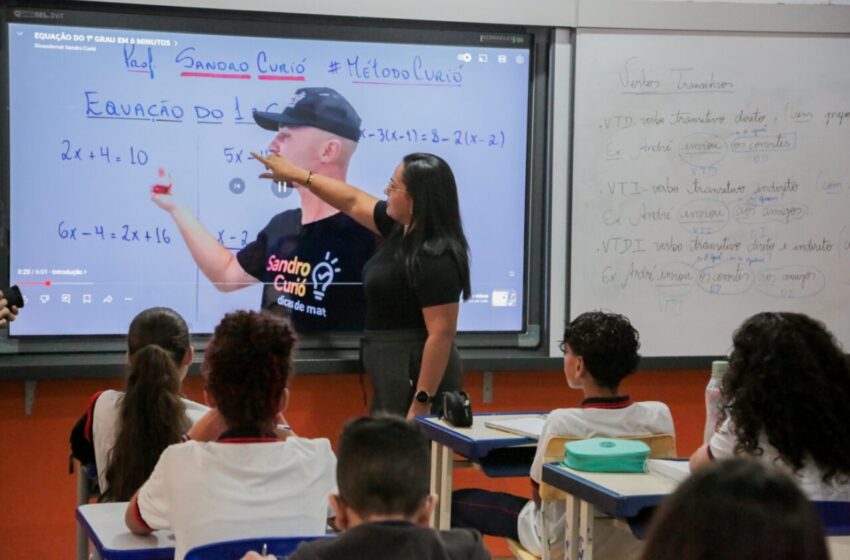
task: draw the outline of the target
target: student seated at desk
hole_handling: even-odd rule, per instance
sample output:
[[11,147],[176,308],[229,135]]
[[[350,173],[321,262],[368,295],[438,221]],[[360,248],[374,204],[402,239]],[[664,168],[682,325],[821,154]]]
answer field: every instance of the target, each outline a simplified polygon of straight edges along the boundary
[[[561,348],[564,353],[564,373],[569,387],[582,390],[584,395],[581,407],[552,410],[545,422],[530,473],[535,500],[529,501],[522,497],[476,489],[457,490],[453,493],[452,510],[452,526],[475,528],[486,534],[519,540],[524,547],[537,556],[543,556],[543,548],[548,547],[551,558],[561,558],[564,552],[565,514],[563,502],[540,505],[538,488],[542,478],[543,456],[552,437],[571,437],[580,438],[634,436],[658,434],[674,434],[673,420],[668,407],[659,401],[635,402],[618,391],[621,381],[636,370],[639,362],[639,335],[627,318],[622,315],[598,311],[585,313],[573,320],[565,330]],[[625,558],[636,553],[639,544],[630,534],[618,535],[601,526],[597,534],[597,557],[604,558],[611,550],[611,558]],[[548,534],[548,543],[543,539],[544,529]]]
[[738,455],[751,456],[792,476],[810,500],[850,501],[850,365],[834,337],[823,324],[803,314],[786,312],[765,312],[749,317],[734,334],[728,370],[721,387],[721,408],[719,424],[709,441],[691,457],[691,469],[695,470],[715,458],[726,458]]
[[753,560],[825,560],[829,559],[823,530],[817,512],[793,481],[785,474],[750,458],[725,459],[701,470],[690,477],[665,501],[654,515],[642,560],[718,560],[722,559]]
[[110,390],[98,392],[91,398],[88,410],[78,421],[71,432],[72,455],[84,465],[96,464],[101,501],[127,501],[150,475],[161,453],[167,446],[180,441],[193,422],[209,411],[208,407],[181,397],[180,389],[194,355],[187,323],[177,312],[165,307],[154,307],[140,312],[130,324],[127,341],[129,370],[125,392]]
[[175,534],[175,559],[181,560],[189,549],[203,544],[240,538],[275,536],[324,535],[327,523],[330,495],[336,492],[334,473],[336,460],[327,439],[308,439],[276,431],[276,423],[288,400],[287,380],[292,367],[292,355],[295,336],[286,320],[267,312],[238,311],[227,314],[217,327],[206,350],[202,371],[205,377],[208,402],[214,408],[189,431],[190,441],[169,446],[162,454],[151,476],[130,501],[125,518],[128,527],[135,533],[146,534],[155,529],[171,529]]
[[[337,476],[339,494],[331,498],[335,509],[337,526],[345,531],[338,538],[302,543],[289,560],[343,560],[367,558],[386,558],[396,560],[485,560],[490,558],[478,532],[462,529],[438,532],[429,528],[429,521],[438,497],[429,493],[429,451],[428,442],[417,426],[394,416],[379,416],[354,419],[346,425],[340,437]],[[244,560],[257,560],[262,557],[250,552]]]

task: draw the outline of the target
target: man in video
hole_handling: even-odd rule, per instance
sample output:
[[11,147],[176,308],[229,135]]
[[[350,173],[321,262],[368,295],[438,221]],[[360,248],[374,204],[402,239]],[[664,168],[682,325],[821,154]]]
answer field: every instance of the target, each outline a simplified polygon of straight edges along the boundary
[[[264,283],[262,307],[289,316],[297,331],[362,330],[365,311],[365,303],[361,280],[361,268],[375,251],[377,236],[296,184],[302,207],[276,214],[254,240],[235,254],[220,244],[187,208],[176,204],[169,194],[152,194],[153,201],[171,214],[199,268],[220,291],[233,291],[259,281]],[[360,118],[347,100],[332,88],[312,87],[298,89],[283,113],[254,112],[254,119],[259,126],[276,133],[268,151],[282,154],[292,162],[323,176],[346,180],[348,166],[360,138]]]

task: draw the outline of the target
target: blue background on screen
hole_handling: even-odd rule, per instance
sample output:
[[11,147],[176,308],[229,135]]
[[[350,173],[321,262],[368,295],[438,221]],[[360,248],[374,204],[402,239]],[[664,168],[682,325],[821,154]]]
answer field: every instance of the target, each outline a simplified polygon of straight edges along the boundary
[[[160,167],[171,173],[174,196],[184,199],[210,232],[235,251],[250,242],[275,213],[300,206],[297,193],[282,199],[273,194],[271,182],[256,177],[263,169],[248,153],[265,149],[274,135],[253,123],[251,109],[282,111],[299,87],[331,86],[347,98],[361,116],[364,135],[349,167],[348,181],[380,197],[394,168],[405,154],[417,151],[434,152],[448,161],[457,176],[465,231],[471,246],[473,299],[461,305],[460,331],[518,331],[522,329],[529,75],[529,49],[373,43],[206,35],[21,24],[9,24],[11,261],[11,282],[20,284],[29,301],[27,311],[13,325],[12,334],[124,334],[134,313],[154,305],[170,306],[186,317],[194,332],[210,332],[226,310],[260,307],[261,285],[222,294],[200,273],[172,219],[149,199]],[[180,75],[188,72],[247,75],[248,79]],[[111,101],[118,111],[138,118],[107,118]],[[237,195],[230,187],[242,181],[246,188]]]

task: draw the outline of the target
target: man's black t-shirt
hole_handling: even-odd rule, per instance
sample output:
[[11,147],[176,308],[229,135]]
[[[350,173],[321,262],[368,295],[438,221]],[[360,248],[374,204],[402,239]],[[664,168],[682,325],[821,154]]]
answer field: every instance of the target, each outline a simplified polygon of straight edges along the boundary
[[262,308],[279,312],[290,318],[295,329],[300,332],[343,330],[361,330],[364,324],[365,304],[361,275],[364,264],[374,253],[379,238],[341,212],[307,225],[301,225],[301,209],[283,212],[275,216],[253,241],[237,253],[238,262],[246,272],[264,283]]
[[403,227],[386,214],[386,201],[377,202],[373,215],[377,228],[386,239],[385,243],[363,268],[363,281],[366,294],[366,328],[370,330],[425,329],[422,308],[432,306],[458,302],[462,291],[460,271],[456,262],[448,253],[437,256],[420,253],[420,266],[412,286],[407,274],[402,251]]

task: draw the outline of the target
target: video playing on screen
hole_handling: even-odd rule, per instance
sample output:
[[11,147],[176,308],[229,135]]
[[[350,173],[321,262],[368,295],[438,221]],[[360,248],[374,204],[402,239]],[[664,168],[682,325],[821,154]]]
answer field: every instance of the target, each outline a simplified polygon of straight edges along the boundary
[[381,198],[394,168],[408,152],[431,152],[447,160],[457,177],[464,228],[470,243],[472,297],[461,305],[460,331],[517,332],[523,328],[530,50],[527,43],[503,47],[246,36],[12,22],[8,24],[10,283],[20,285],[28,307],[10,327],[12,336],[122,334],[137,311],[152,306],[170,306],[184,316],[195,333],[209,333],[227,310],[269,308],[287,314],[302,333],[362,330],[363,300],[360,270],[380,242],[362,228],[331,215],[298,189],[257,177],[264,169],[249,153],[311,149],[314,136],[331,134],[343,139],[341,153],[328,155],[325,169]]

